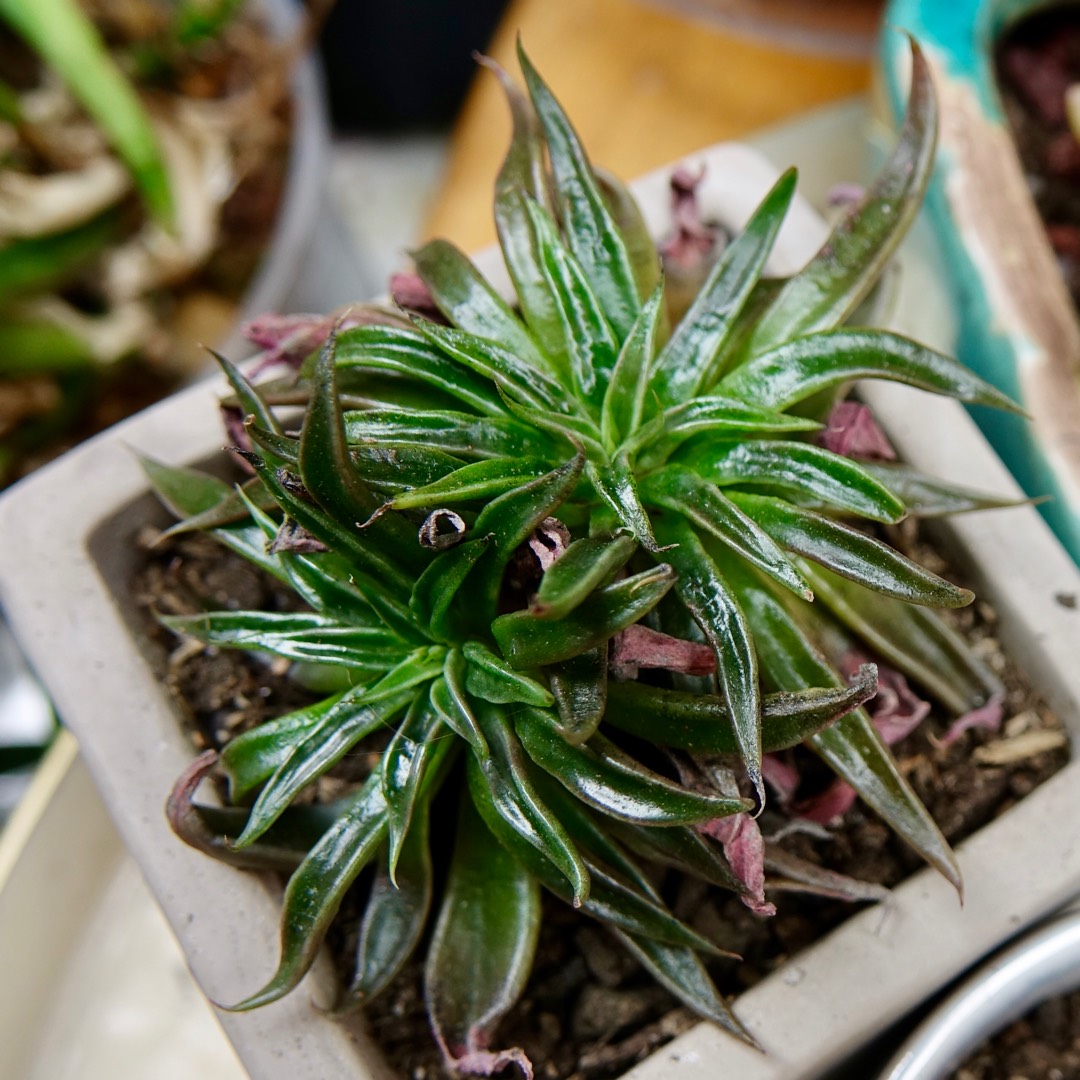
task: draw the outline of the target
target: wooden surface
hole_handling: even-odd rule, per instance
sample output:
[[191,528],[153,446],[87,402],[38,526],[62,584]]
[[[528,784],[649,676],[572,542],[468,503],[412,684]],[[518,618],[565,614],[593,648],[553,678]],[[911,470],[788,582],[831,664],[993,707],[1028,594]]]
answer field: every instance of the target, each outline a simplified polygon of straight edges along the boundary
[[[797,52],[736,35],[638,0],[513,0],[488,53],[516,75],[515,41],[519,32],[531,58],[568,111],[595,162],[628,179],[710,143],[738,137],[810,109],[863,91],[869,83],[868,62]],[[490,208],[493,181],[506,148],[510,127],[506,106],[494,76],[480,70],[453,136],[446,181],[427,224],[427,234],[447,237],[469,251],[494,240]]]

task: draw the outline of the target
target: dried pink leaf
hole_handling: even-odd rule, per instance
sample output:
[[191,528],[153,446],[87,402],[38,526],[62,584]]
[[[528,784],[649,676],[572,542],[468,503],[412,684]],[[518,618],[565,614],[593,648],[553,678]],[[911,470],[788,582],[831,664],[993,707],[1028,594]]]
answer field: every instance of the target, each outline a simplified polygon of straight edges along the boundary
[[473,1045],[449,1047],[437,1028],[433,1032],[449,1071],[462,1075],[490,1077],[511,1065],[517,1066],[525,1080],[533,1080],[534,1074],[532,1064],[524,1050],[518,1047],[492,1051],[481,1045],[481,1032],[469,1031],[469,1042]]
[[937,745],[944,747],[950,746],[968,730],[979,729],[994,731],[1000,730],[1003,719],[1003,693],[993,694],[985,704],[967,712],[953,722],[942,737],[936,740]]
[[697,189],[705,175],[705,167],[701,167],[696,174],[684,165],[676,168],[670,179],[672,212],[674,227],[673,234],[659,245],[659,251],[666,265],[685,271],[696,268],[709,261],[714,254],[722,231],[718,227],[703,221],[697,195]]
[[756,914],[762,916],[773,916],[776,912],[776,907],[765,899],[765,845],[757,820],[745,812],[734,815],[713,819],[697,826],[698,831],[718,841],[723,847],[724,853],[733,871],[747,889],[741,896],[743,903]]
[[896,460],[896,454],[884,433],[874,419],[871,410],[866,406],[857,402],[843,401],[835,405],[828,418],[825,428],[818,437],[821,447],[843,456],[886,460]]
[[704,676],[715,672],[715,655],[709,647],[700,643],[674,637],[651,629],[640,624],[633,624],[615,636],[609,663],[618,677],[633,678],[640,668],[662,669],[689,675]]

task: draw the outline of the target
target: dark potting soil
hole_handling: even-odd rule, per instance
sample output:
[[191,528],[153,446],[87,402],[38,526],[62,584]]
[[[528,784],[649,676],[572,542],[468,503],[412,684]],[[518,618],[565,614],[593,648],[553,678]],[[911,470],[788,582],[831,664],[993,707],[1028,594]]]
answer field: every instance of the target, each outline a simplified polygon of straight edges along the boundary
[[[695,1024],[695,1017],[660,987],[599,926],[548,896],[535,969],[522,1000],[500,1026],[496,1045],[525,1047],[541,1079],[602,1080],[620,1075],[659,1046]],[[237,651],[216,650],[178,639],[155,622],[150,612],[189,613],[222,606],[286,610],[297,607],[296,597],[203,535],[180,536],[158,544],[159,533],[148,529],[141,539],[148,555],[134,587],[162,676],[189,722],[195,747],[222,746],[239,731],[313,700],[287,678],[287,663],[266,663]],[[950,719],[933,711],[914,734],[893,748],[901,769],[953,844],[998,816],[1065,764],[1069,752],[1059,723],[1004,654],[995,635],[996,615],[988,605],[979,602],[947,616],[1007,686],[1002,731],[970,730],[947,748],[939,744]],[[855,910],[849,902],[790,892],[769,893],[779,912],[772,918],[758,917],[732,895],[667,871],[657,871],[657,885],[678,916],[744,959],[711,964],[714,977],[724,994],[738,995],[843,921]],[[920,859],[857,802],[838,826],[812,832],[785,830],[782,847],[796,856],[866,882],[892,887],[921,866]],[[431,1080],[446,1075],[424,1014],[421,962],[412,963],[366,1011],[371,1030],[398,1074],[411,1080]],[[347,982],[367,885],[365,878],[348,895],[328,941]],[[364,776],[381,748],[377,742],[354,754],[308,793],[308,798],[331,799]],[[959,576],[905,524],[892,532],[891,542],[954,581]],[[767,838],[788,822],[770,810],[760,820]],[[973,1078],[1012,1076],[1004,1073],[974,1073]],[[455,816],[435,813],[433,824]]]
[[1080,1080],[1080,991],[1067,996],[1054,998],[1042,1004],[1000,1032],[980,1049],[953,1074],[952,1080]]

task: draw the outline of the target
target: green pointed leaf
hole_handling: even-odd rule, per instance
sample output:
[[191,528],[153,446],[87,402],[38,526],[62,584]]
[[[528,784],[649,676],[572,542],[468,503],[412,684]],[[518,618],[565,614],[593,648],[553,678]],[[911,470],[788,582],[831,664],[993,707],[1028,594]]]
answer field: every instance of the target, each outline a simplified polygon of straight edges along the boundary
[[476,337],[499,343],[528,366],[545,370],[546,361],[530,331],[475,266],[457,247],[445,240],[436,239],[411,254],[418,274],[427,286],[437,306],[450,324]]
[[467,577],[494,538],[488,534],[456,546],[436,556],[416,581],[409,603],[410,610],[419,624],[427,629],[435,640],[449,643],[456,638],[453,602]]
[[556,225],[549,214],[531,200],[525,206],[533,233],[543,275],[553,300],[563,335],[563,346],[561,352],[563,381],[584,401],[599,409],[618,356],[618,341],[584,268],[562,242]]
[[568,244],[589,281],[593,283],[607,319],[622,340],[627,335],[640,309],[635,277],[623,238],[603,199],[584,149],[570,121],[523,51],[519,41],[518,56],[531,98],[545,135],[562,219],[565,223]]
[[204,514],[216,508],[233,494],[233,486],[214,476],[193,468],[167,465],[139,453],[138,460],[159,499],[175,517],[184,518]]
[[895,523],[903,517],[906,509],[904,503],[868,470],[855,461],[813,445],[791,441],[749,440],[744,442],[697,447],[693,453],[680,457],[680,462],[705,479],[720,486],[747,484],[757,487],[777,488],[783,496],[794,495],[804,505],[839,511],[882,522]]
[[422,782],[429,770],[438,768],[454,744],[444,722],[427,695],[419,694],[414,697],[407,714],[394,733],[383,756],[382,787],[387,806],[388,838],[387,871],[392,882],[397,881],[397,866],[402,853],[404,840],[409,832]]
[[210,349],[211,353],[229,382],[236,396],[237,402],[245,418],[253,417],[257,425],[267,432],[280,435],[282,430],[270,406],[259,389],[254,386],[238,368],[223,356]]
[[927,690],[953,712],[959,714],[969,711],[1003,690],[1000,680],[973,652],[969,645],[932,610],[876,594],[823,568],[808,564],[806,571],[821,602],[842,622],[879,655]]
[[1010,496],[1000,496],[944,481],[928,475],[902,463],[888,463],[861,461],[859,466],[902,500],[909,514],[918,517],[934,517],[981,510],[1023,505],[1027,500]]
[[643,427],[627,444],[627,450],[640,454],[644,464],[660,464],[687,440],[696,439],[696,445],[711,446],[718,439],[729,439],[768,434],[791,434],[821,429],[821,424],[815,420],[758,407],[730,396],[704,395],[667,410],[650,425]]
[[353,980],[336,1011],[340,1013],[373,1000],[387,987],[412,956],[423,934],[433,894],[433,872],[429,844],[428,810],[425,806],[418,814],[402,845],[394,881],[384,865],[378,866],[361,922]]
[[501,417],[503,411],[499,398],[487,379],[474,373],[448,357],[423,334],[415,329],[366,325],[342,331],[337,336],[336,361],[341,379],[371,371],[382,372],[424,383],[454,397],[481,414]]
[[603,402],[601,412],[601,439],[610,453],[641,427],[646,408],[651,366],[655,355],[662,326],[664,290],[662,281],[656,286],[633,325],[621,348]]
[[431,690],[431,703],[446,725],[469,744],[478,759],[486,760],[490,754],[487,740],[476,716],[465,686],[466,663],[460,651],[454,648],[447,655],[442,677],[433,684]]
[[675,515],[668,515],[660,522],[659,536],[665,543],[677,545],[667,553],[678,577],[677,592],[716,655],[719,690],[731,717],[748,777],[758,794],[759,804],[765,802],[761,772],[761,710],[757,656],[750,626],[736,597],[688,523]]
[[220,761],[229,783],[229,798],[234,804],[245,801],[251,793],[265,782],[287,759],[295,747],[322,723],[328,712],[335,708],[344,696],[343,692],[258,725],[233,738],[222,750]]
[[521,1051],[489,1051],[496,1024],[521,996],[534,960],[541,918],[539,883],[493,837],[463,792],[458,816],[455,845],[443,899],[425,967],[425,999],[436,1038],[451,1063],[478,1055],[509,1064]]
[[538,851],[548,863],[556,869],[563,885],[569,884],[574,906],[580,906],[590,894],[590,871],[560,820],[538,795],[530,778],[526,757],[505,710],[481,701],[477,703],[477,717],[492,754],[482,758],[474,752],[470,757],[470,765],[478,765],[492,806],[499,817],[508,824],[514,833]]
[[404,490],[428,485],[448,475],[465,464],[463,460],[433,447],[400,445],[383,447],[370,443],[350,446],[350,455],[361,479],[379,492],[395,495]]
[[688,468],[678,465],[671,465],[646,477],[642,486],[643,495],[648,502],[675,512],[702,531],[712,535],[727,547],[762,570],[779,583],[805,599],[812,599],[813,595],[808,583],[770,534],[713,485]]
[[[639,298],[644,302],[659,284],[662,276],[661,260],[656,245],[640,209],[627,186],[615,175],[594,165],[593,174],[605,203],[623,239],[636,283]],[[661,315],[660,340],[666,339],[668,332],[665,316]]]
[[[959,889],[961,876],[954,855],[933,819],[902,774],[863,709],[858,709],[807,741],[809,746],[902,838]],[[809,685],[840,685],[840,679],[797,621],[760,580],[755,580],[745,567],[736,580],[739,596],[757,630],[755,639],[766,684],[779,691],[802,689]]]
[[559,383],[545,371],[517,355],[503,342],[489,341],[458,329],[416,319],[414,324],[422,333],[462,366],[492,381],[504,392],[534,408],[563,410],[565,401],[565,393]]
[[637,546],[635,538],[627,531],[619,529],[615,534],[602,533],[572,542],[567,548],[545,572],[536,595],[529,608],[531,614],[541,618],[560,620],[577,608],[596,589],[608,583],[615,573],[629,561]]
[[457,411],[377,408],[345,413],[346,434],[350,444],[371,443],[384,447],[403,446],[411,450],[433,448],[471,460],[488,457],[514,457],[549,456],[553,447],[551,439],[543,432],[533,431],[516,420],[504,417],[481,417]]
[[583,603],[563,619],[556,621],[538,618],[524,610],[497,617],[492,624],[492,631],[505,656],[515,668],[530,668],[557,663],[604,644],[615,634],[648,613],[671,587],[676,579],[670,566],[663,564],[597,590]]
[[531,408],[516,402],[504,394],[503,399],[508,412],[526,425],[566,442],[575,450],[582,450],[590,461],[604,461],[606,453],[599,439],[599,433],[594,422],[588,418],[553,412],[549,410]]
[[951,357],[896,334],[878,330],[847,329],[820,332],[785,340],[774,348],[759,354],[721,380],[716,390],[763,409],[784,410],[817,394],[860,378],[876,378],[901,383],[966,402],[1016,412],[1022,412],[1010,399]]
[[161,621],[176,633],[189,635],[209,645],[262,652],[292,660],[354,668],[359,671],[381,671],[402,657],[405,649],[401,640],[381,627],[342,625],[335,620],[313,613],[281,613],[254,611],[220,611],[184,616],[161,616]]
[[[651,742],[699,753],[729,754],[740,752],[728,707],[719,696],[667,689],[635,683],[612,683],[609,692],[610,711],[605,720],[613,726]],[[825,687],[767,695],[762,702],[762,748],[764,752],[775,752],[799,744],[872,698],[877,692],[876,667],[865,664],[849,687]]]
[[234,1006],[226,1007],[227,1011],[247,1011],[280,999],[297,985],[313,964],[330,923],[337,912],[346,892],[383,843],[386,827],[386,808],[382,793],[380,771],[377,767],[334,824],[314,847],[289,880],[284,899],[281,929],[281,955],[276,973],[260,991]]
[[481,643],[473,641],[462,645],[462,652],[469,664],[466,671],[465,686],[469,693],[494,704],[509,704],[516,703],[544,707],[554,705],[554,697],[545,687],[535,680],[516,671]]
[[789,550],[814,561],[874,591],[912,603],[936,607],[960,607],[970,603],[974,597],[970,590],[959,588],[908,559],[887,545],[835,520],[772,497],[733,492],[731,498],[780,543]]
[[612,820],[606,827],[631,850],[646,859],[673,868],[722,888],[741,894],[745,893],[746,887],[728,864],[720,849],[700,834],[695,828],[688,826],[657,828],[629,824]]
[[553,722],[558,735],[571,744],[578,745],[586,741],[594,734],[603,718],[607,702],[608,674],[607,644],[582,653],[547,669],[551,687],[556,701],[558,720]]
[[[488,621],[496,611],[505,568],[517,549],[547,517],[553,516],[574,490],[583,467],[581,454],[547,474],[493,500],[478,515],[473,530],[476,536],[492,536],[492,542],[488,555],[479,563],[470,585],[476,589],[472,603],[480,618]],[[514,665],[520,667],[538,666],[524,663]]]
[[744,811],[750,808],[746,801],[702,794],[688,790],[649,769],[622,752],[602,735],[595,734],[587,745],[575,746],[560,739],[550,718],[536,710],[525,709],[515,715],[515,727],[525,749],[534,762],[557,779],[580,799],[604,813],[623,821],[650,826],[696,823]]
[[744,229],[726,248],[710,272],[698,295],[656,361],[652,386],[663,406],[689,401],[708,388],[723,370],[726,347],[739,315],[761,275],[795,191],[796,173],[792,168],[783,174],[756,210]]
[[586,467],[587,475],[598,495],[610,508],[622,525],[632,533],[638,542],[648,551],[656,553],[659,549],[654,537],[650,518],[639,496],[635,474],[626,454],[620,452],[609,465],[599,466],[590,461]]
[[522,486],[549,471],[549,466],[545,458],[500,458],[475,462],[457,469],[430,484],[402,491],[390,501],[389,506],[398,510],[417,508],[439,507],[477,499],[490,499]]
[[796,336],[837,326],[852,313],[874,285],[886,263],[919,209],[932,170],[937,128],[937,105],[930,71],[920,49],[913,45],[911,89],[906,117],[896,146],[886,165],[860,202],[836,224],[822,248],[805,268],[785,283],[754,329],[746,348],[746,356],[757,356]]
[[492,62],[485,62],[499,78],[507,97],[513,124],[511,144],[496,181],[494,214],[500,245],[526,321],[546,357],[550,360],[559,356],[563,349],[561,325],[541,268],[536,242],[531,229],[526,205],[530,199],[551,210],[544,148],[539,122],[529,100],[520,92],[503,70]]
[[757,1046],[752,1037],[731,1011],[717,990],[702,961],[691,948],[669,945],[641,935],[633,935],[614,927],[613,932],[623,945],[656,980],[697,1015],[716,1024],[752,1046]]

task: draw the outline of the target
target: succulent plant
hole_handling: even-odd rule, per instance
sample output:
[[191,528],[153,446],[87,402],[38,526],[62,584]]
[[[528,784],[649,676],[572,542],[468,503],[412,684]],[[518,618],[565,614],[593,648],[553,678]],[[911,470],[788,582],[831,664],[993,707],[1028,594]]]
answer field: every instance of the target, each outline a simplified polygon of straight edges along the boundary
[[[595,171],[558,103],[522,52],[527,98],[506,82],[515,134],[496,186],[495,217],[514,296],[507,300],[454,246],[438,240],[415,253],[415,267],[440,318],[393,312],[334,327],[291,377],[255,385],[223,359],[244,424],[251,478],[237,488],[203,472],[144,463],[161,497],[184,520],[175,529],[202,528],[297,592],[304,612],[216,611],[165,620],[172,629],[216,646],[259,651],[294,662],[297,677],[324,692],[318,703],[260,725],[199,760],[176,787],[170,814],[190,841],[241,864],[295,866],[285,892],[280,966],[266,986],[235,1008],[249,1009],[289,993],[309,967],[345,894],[366,867],[374,867],[346,1009],[379,994],[416,949],[434,910],[425,988],[434,1033],[451,1066],[487,1074],[525,1054],[490,1050],[493,1027],[522,991],[536,943],[542,886],[606,925],[647,969],[695,1012],[746,1038],[702,962],[718,949],[666,909],[645,866],[660,862],[748,896],[758,889],[711,838],[723,819],[748,821],[764,805],[763,754],[805,744],[926,859],[959,886],[953,855],[861,706],[876,692],[876,669],[864,665],[848,684],[837,671],[859,649],[880,657],[961,713],[993,696],[998,685],[930,609],[968,604],[972,595],[914,564],[862,525],[993,505],[995,501],[885,462],[853,459],[819,444],[824,419],[854,378],[887,378],[974,403],[1011,408],[1010,402],[950,358],[897,335],[856,326],[857,313],[918,207],[933,155],[936,104],[917,49],[908,117],[887,167],[803,271],[784,281],[765,277],[765,264],[794,192],[795,172],[785,173],[718,259],[683,319],[669,329],[658,252],[625,188]],[[293,808],[294,797],[370,736],[389,732],[384,753],[360,790],[334,806]],[[429,826],[433,803],[459,816],[444,892],[435,898]],[[198,782],[214,767],[225,773],[231,807],[215,810],[191,803]]]

